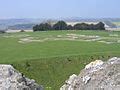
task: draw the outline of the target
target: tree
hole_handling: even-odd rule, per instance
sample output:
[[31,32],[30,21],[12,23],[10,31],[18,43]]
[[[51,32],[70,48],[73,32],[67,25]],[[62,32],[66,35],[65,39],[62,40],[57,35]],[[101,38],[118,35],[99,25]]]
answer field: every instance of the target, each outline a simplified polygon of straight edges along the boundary
[[74,29],[79,30],[105,30],[104,23],[100,22],[98,24],[94,25],[95,24],[90,24],[82,23],[76,24],[74,25]]
[[81,30],[105,30],[105,26],[104,23],[100,22],[97,24],[92,24],[82,23],[78,23],[73,26],[71,25],[67,25],[66,22],[62,21],[58,21],[57,23],[52,26],[50,22],[48,23],[42,23],[39,25],[35,25],[33,28],[34,31],[45,31],[54,29],[55,30],[74,30],[72,29]]
[[4,30],[0,30],[0,34],[1,34],[6,32]]
[[26,32],[23,30],[19,31],[22,32]]
[[34,27],[33,25],[33,31],[39,31],[39,25],[35,25]]
[[41,23],[39,26],[39,30],[42,31],[51,30],[51,25],[50,25],[47,23]]
[[68,25],[67,28],[67,30],[73,30],[73,26],[72,25]]
[[89,30],[90,29],[88,24],[84,23],[79,23],[81,24],[76,24],[74,25],[74,29],[79,30]]
[[104,23],[100,22],[94,26],[97,27],[94,29],[99,30],[105,30],[105,26]]
[[89,29],[89,24],[83,23],[81,23],[81,30],[89,30],[90,28]]
[[94,24],[90,24],[89,26],[89,30],[95,30],[95,25]]
[[67,29],[67,25],[66,22],[62,21],[58,21],[57,23],[53,25],[53,29],[56,30],[66,30]]
[[50,25],[47,23],[42,23],[39,25],[37,25],[33,27],[33,30],[36,31],[44,31],[51,30],[52,29],[51,25]]

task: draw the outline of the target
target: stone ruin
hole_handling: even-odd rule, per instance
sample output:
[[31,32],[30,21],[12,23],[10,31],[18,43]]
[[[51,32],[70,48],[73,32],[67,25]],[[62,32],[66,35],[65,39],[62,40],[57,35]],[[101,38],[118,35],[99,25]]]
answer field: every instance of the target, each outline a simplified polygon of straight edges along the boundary
[[9,65],[0,65],[0,90],[43,90],[43,87],[39,85],[36,83],[35,84],[35,80],[27,78],[22,74],[13,68],[13,66]]
[[120,58],[114,57],[108,60],[109,61],[104,62],[101,60],[97,60],[85,66],[85,67],[80,73],[78,76],[74,74],[73,75],[69,77],[69,79],[65,81],[65,84],[59,89],[62,90],[120,90]]

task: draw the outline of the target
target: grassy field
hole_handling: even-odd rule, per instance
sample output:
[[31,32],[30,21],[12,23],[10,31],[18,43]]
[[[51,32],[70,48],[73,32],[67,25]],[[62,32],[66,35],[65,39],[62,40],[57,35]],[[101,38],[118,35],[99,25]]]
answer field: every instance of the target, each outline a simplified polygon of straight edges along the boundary
[[14,67],[26,75],[27,77],[35,79],[38,83],[43,85],[45,88],[45,90],[59,90],[59,89],[66,79],[71,75],[75,73],[75,74],[79,74],[80,70],[87,64],[92,61],[96,59],[100,59],[105,60],[111,57],[116,56],[120,56],[120,32],[97,31],[96,31],[49,31],[45,32],[27,32],[3,34],[0,34],[0,63],[5,64],[10,64],[14,65]]

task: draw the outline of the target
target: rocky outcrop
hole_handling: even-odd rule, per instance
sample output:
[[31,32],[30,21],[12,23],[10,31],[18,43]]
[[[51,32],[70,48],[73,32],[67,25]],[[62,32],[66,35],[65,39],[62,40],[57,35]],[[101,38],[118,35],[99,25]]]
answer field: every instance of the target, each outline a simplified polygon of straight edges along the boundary
[[65,84],[59,89],[62,90],[120,90],[120,58],[114,57],[110,59],[106,62],[101,61],[103,60],[97,60],[85,66],[85,67],[80,73],[78,76],[74,74],[73,75],[69,77],[69,79],[65,81]]
[[0,90],[43,90],[42,86],[39,86],[36,82],[35,84],[35,80],[31,79],[31,80],[27,78],[22,74],[13,68],[13,66],[9,65],[0,65]]

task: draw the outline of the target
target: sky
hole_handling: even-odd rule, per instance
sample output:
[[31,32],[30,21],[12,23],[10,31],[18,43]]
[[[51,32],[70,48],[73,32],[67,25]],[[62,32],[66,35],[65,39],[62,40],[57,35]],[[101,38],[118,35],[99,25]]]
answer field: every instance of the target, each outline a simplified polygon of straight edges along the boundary
[[120,0],[0,0],[0,19],[3,18],[67,18],[74,17],[91,18],[120,18]]

